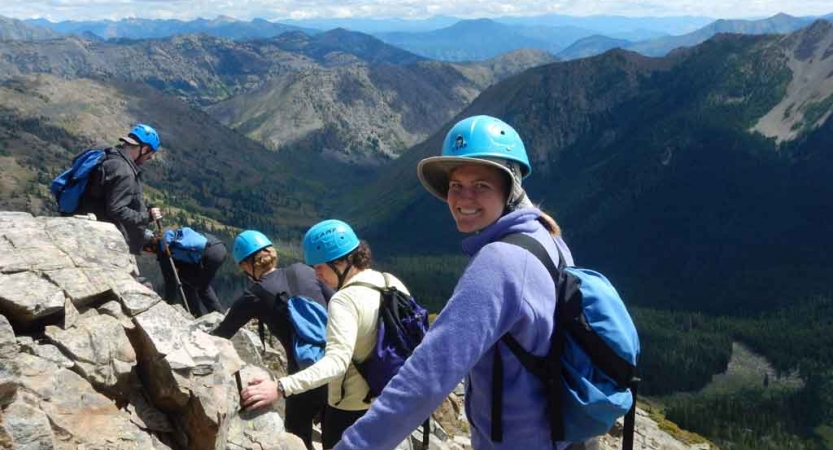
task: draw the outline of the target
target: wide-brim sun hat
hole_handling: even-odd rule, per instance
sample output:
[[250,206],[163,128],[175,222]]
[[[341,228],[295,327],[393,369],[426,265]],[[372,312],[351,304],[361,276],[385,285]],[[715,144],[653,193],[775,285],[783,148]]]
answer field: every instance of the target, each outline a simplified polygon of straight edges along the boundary
[[455,157],[437,156],[423,159],[418,164],[417,168],[419,180],[428,192],[441,200],[446,201],[449,187],[449,181],[451,174],[456,168],[466,165],[483,165],[497,168],[506,174],[511,181],[513,175],[509,167],[504,163],[496,158],[494,160],[482,158],[470,157]]
[[[449,178],[454,169],[463,165],[475,164],[495,167],[506,173],[512,180],[525,178],[532,172],[523,142],[517,132],[510,126],[499,119],[489,116],[481,115],[467,118],[456,123],[449,131],[444,139],[441,156],[429,157],[420,161],[417,168],[417,173],[421,183],[431,194],[444,201],[447,199]],[[517,170],[521,173],[512,173]]]

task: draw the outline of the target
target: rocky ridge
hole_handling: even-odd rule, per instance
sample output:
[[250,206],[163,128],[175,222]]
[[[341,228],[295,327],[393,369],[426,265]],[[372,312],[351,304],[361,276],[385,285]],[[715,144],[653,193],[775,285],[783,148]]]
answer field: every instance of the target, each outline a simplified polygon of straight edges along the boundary
[[[283,420],[276,410],[238,414],[236,406],[240,402],[234,374],[239,372],[243,380],[264,370],[244,361],[229,340],[212,337],[181,309],[165,303],[152,291],[135,280],[136,266],[119,232],[110,224],[75,218],[34,217],[26,213],[2,212],[0,216],[0,413],[0,448],[13,449],[273,449],[304,449],[300,439],[283,431]],[[249,339],[246,333],[238,333],[236,341]]]
[[[256,334],[244,328],[229,341],[206,334],[223,318],[218,312],[195,320],[179,306],[172,306],[135,279],[137,268],[119,232],[112,225],[83,218],[36,217],[23,212],[0,212],[0,429],[0,449],[132,449],[303,450],[303,445],[297,437],[283,431],[282,403],[266,411],[238,413],[239,395],[235,378],[238,373],[242,382],[257,374],[283,375],[286,366],[283,350],[264,349]],[[471,448],[461,386],[433,414],[430,450],[462,450]],[[641,410],[637,417],[636,448],[656,450],[708,449],[708,445],[686,446],[659,429]],[[587,449],[620,448],[621,423],[606,437],[584,444]],[[397,450],[421,449],[422,432],[420,428],[398,446]]]

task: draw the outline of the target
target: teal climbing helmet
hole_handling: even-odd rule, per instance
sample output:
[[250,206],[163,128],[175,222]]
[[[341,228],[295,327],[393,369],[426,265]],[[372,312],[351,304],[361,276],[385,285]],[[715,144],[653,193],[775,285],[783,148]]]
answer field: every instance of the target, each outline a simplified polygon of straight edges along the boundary
[[514,177],[509,162],[515,162],[520,170],[520,178],[525,178],[532,172],[524,144],[516,130],[501,120],[487,115],[479,115],[466,118],[458,122],[449,130],[443,142],[441,156],[425,158],[419,163],[417,171],[420,181],[429,192],[443,200],[447,197],[449,175],[453,169],[461,165],[476,163],[494,166],[506,172],[510,177]]
[[157,152],[161,144],[159,136],[155,129],[148,125],[140,123],[133,127],[126,137],[121,138],[121,140],[133,145],[147,145],[151,147],[152,151]]
[[261,232],[254,230],[246,230],[239,234],[236,238],[233,245],[232,254],[236,264],[240,264],[244,260],[261,249],[268,247],[273,246],[272,242]]
[[334,261],[348,254],[357,248],[360,242],[352,228],[346,223],[340,220],[330,219],[318,223],[309,229],[303,239],[303,250],[306,264],[313,265]]

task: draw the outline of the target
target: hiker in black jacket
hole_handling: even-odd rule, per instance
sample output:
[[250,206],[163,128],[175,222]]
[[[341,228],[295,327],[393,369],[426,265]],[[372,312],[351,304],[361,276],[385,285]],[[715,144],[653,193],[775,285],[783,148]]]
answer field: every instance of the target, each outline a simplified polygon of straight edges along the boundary
[[227,250],[224,243],[218,238],[208,233],[198,233],[188,228],[181,228],[179,232],[187,231],[203,239],[204,247],[194,250],[198,252],[197,256],[193,258],[186,252],[180,252],[176,247],[179,242],[172,239],[176,236],[181,236],[170,230],[165,232],[166,243],[171,249],[171,259],[165,253],[163,243],[155,237],[145,250],[151,252],[156,253],[165,284],[163,298],[172,303],[180,296],[173,270],[177,271],[190,312],[197,318],[214,311],[224,312],[226,308],[221,304],[211,284],[218,270],[227,257]]
[[[290,321],[287,305],[277,297],[281,292],[291,296],[302,296],[325,307],[334,291],[316,278],[314,269],[298,262],[285,268],[277,268],[277,254],[270,240],[259,231],[247,230],[238,235],[233,245],[232,254],[235,261],[253,282],[231,306],[225,318],[210,334],[230,339],[243,326],[253,318],[258,318],[281,343],[286,352],[288,374],[294,374],[300,370],[293,353],[293,326]],[[326,385],[286,399],[285,430],[302,438],[308,449],[312,450],[312,420],[323,411],[328,398]]]
[[160,219],[162,215],[158,208],[147,209],[143,198],[139,167],[154,158],[160,147],[160,141],[157,132],[148,125],[138,124],[125,136],[120,138],[120,145],[107,149],[102,163],[91,173],[89,182],[75,214],[93,213],[99,221],[112,222],[124,236],[132,254],[139,254],[143,246],[153,235],[147,228],[150,221]]

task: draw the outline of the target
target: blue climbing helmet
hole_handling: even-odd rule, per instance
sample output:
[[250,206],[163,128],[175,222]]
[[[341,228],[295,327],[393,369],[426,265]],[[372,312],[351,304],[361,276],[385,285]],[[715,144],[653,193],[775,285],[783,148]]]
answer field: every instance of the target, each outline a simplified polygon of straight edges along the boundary
[[251,255],[264,248],[273,246],[272,242],[261,232],[254,230],[245,230],[236,237],[233,245],[232,254],[236,264],[239,264]]
[[494,166],[506,172],[510,177],[514,177],[511,168],[501,162],[516,162],[520,168],[521,178],[526,178],[531,172],[531,168],[524,144],[516,130],[502,120],[486,115],[479,115],[466,118],[456,123],[448,132],[443,142],[441,156],[426,158],[420,161],[417,169],[419,178],[425,188],[435,196],[445,201],[447,196],[449,176],[452,170],[461,165],[476,163]]
[[303,239],[303,250],[306,264],[313,265],[334,261],[348,254],[357,248],[360,242],[356,234],[348,224],[340,220],[330,219],[318,223],[309,229]]
[[152,151],[157,152],[161,144],[159,136],[155,129],[148,125],[140,123],[133,127],[126,137],[119,139],[133,145],[147,145],[151,147]]

